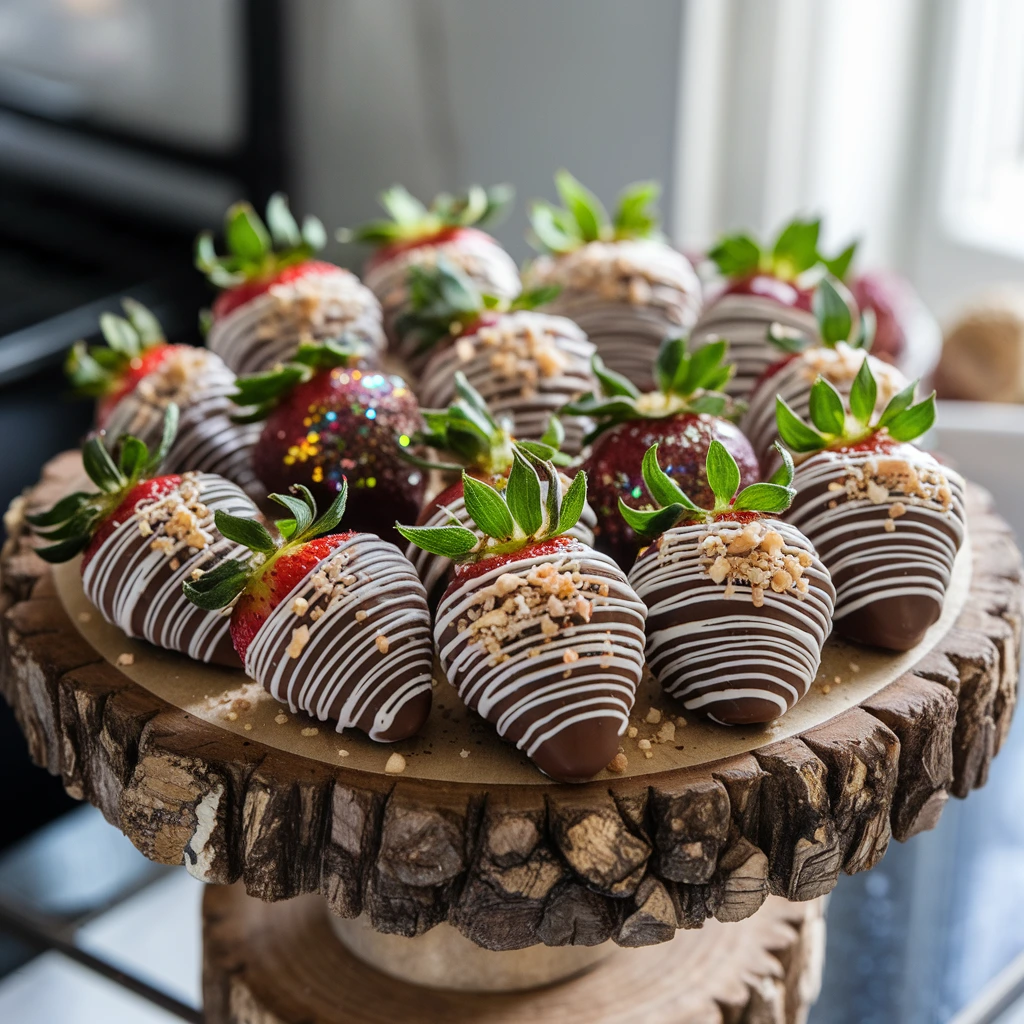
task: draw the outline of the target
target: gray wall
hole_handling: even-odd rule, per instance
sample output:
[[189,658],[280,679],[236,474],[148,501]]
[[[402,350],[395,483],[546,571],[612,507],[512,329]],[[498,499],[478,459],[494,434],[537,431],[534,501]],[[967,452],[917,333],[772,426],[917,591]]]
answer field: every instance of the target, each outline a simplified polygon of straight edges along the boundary
[[607,200],[633,179],[655,177],[665,184],[662,211],[670,212],[682,14],[679,0],[325,0],[298,0],[291,4],[294,80],[291,84],[298,158],[296,197],[302,207],[318,213],[331,228],[374,216],[376,192],[397,180],[422,196],[476,182],[512,181],[520,194],[515,213],[497,233],[519,260],[530,251],[523,240],[525,201],[536,195],[553,197],[552,173],[566,165]]

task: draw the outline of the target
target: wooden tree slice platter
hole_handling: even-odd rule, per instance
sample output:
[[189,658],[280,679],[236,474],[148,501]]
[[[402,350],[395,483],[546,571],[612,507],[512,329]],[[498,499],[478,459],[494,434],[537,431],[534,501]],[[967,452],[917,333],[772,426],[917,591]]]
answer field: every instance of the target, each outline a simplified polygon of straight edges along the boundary
[[452,1024],[486,1021],[496,1024],[736,1024],[796,1024],[803,1021],[819,989],[824,939],[822,900],[797,905],[773,896],[753,919],[729,927],[712,921],[701,932],[681,932],[670,942],[642,950],[619,950],[592,970],[557,984],[522,992],[495,994],[431,990],[399,981],[364,964],[336,940],[330,929],[323,901],[308,896],[277,904],[260,903],[235,886],[208,888],[204,903],[204,998],[206,1018],[211,1024],[377,1024],[394,1021],[443,1021]]
[[[623,738],[629,768],[578,787],[548,781],[463,709],[442,680],[425,737],[399,748],[407,764],[399,776],[384,772],[390,750],[286,711],[237,673],[214,670],[127,640],[86,606],[74,567],[52,570],[33,553],[20,516],[28,507],[46,506],[73,486],[80,471],[76,453],[51,461],[41,482],[10,515],[2,563],[3,691],[18,717],[36,761],[62,777],[70,793],[93,802],[150,857],[165,863],[184,863],[195,876],[219,884],[242,880],[250,893],[271,901],[317,891],[343,917],[366,913],[378,930],[414,936],[445,920],[491,950],[612,940],[627,947],[662,942],[710,917],[733,922],[755,913],[770,892],[803,901],[830,891],[841,872],[868,869],[881,857],[892,834],[901,840],[934,825],[949,792],[961,797],[985,781],[989,762],[1006,735],[1016,698],[1021,623],[1021,562],[1009,531],[980,489],[971,488],[969,506],[970,547],[959,558],[946,612],[920,647],[899,658],[830,641],[825,670],[806,699],[773,729],[722,730],[690,721],[653,689],[638,698],[635,738]],[[646,721],[651,706],[663,713],[660,723]],[[649,738],[650,759],[637,742]]]

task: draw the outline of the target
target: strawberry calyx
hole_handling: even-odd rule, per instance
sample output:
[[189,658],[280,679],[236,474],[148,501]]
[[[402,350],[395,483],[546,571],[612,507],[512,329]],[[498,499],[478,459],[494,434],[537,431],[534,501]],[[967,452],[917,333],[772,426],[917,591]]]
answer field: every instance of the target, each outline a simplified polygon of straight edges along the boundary
[[[513,448],[513,463],[503,490],[499,489],[465,471],[462,475],[463,498],[467,514],[482,536],[454,520],[445,526],[405,526],[396,523],[396,529],[407,540],[428,552],[461,563],[517,552],[535,543],[563,536],[577,524],[586,502],[586,473],[579,471],[566,489],[554,462],[540,458],[525,446],[517,445]],[[542,475],[548,486],[544,496],[541,481]]]
[[656,207],[661,185],[653,181],[640,181],[627,186],[620,194],[615,212],[611,217],[597,196],[583,185],[564,168],[555,175],[555,184],[564,207],[558,207],[544,200],[535,200],[528,209],[531,227],[530,242],[539,251],[559,255],[575,251],[592,242],[637,239],[661,239],[660,217]]
[[[212,232],[202,231],[196,239],[195,266],[219,289],[231,289],[248,282],[259,282],[260,288],[255,294],[266,289],[284,269],[307,263],[327,242],[326,232],[321,222],[313,216],[305,217],[300,227],[290,210],[286,196],[276,192],[267,203],[265,223],[248,201],[235,202],[226,212],[224,222],[224,235],[227,251],[224,255],[217,255]],[[216,310],[217,315],[223,315],[253,296],[242,292],[244,297]]]
[[918,382],[914,381],[890,399],[885,408],[876,417],[877,385],[869,361],[865,358],[852,385],[847,403],[830,382],[819,376],[810,390],[809,423],[800,418],[780,396],[776,395],[776,419],[779,437],[793,453],[808,454],[822,450],[855,447],[861,444],[875,445],[877,435],[884,435],[896,442],[910,442],[921,436],[934,424],[936,413],[935,392],[920,402],[913,402]]
[[88,346],[85,341],[77,341],[67,355],[64,366],[65,373],[76,394],[101,399],[98,415],[101,425],[121,398],[133,388],[143,376],[154,370],[174,346],[168,344],[161,326],[150,310],[135,299],[124,297],[121,302],[125,317],[108,312],[101,314],[99,324],[105,345]]
[[592,370],[601,385],[602,394],[587,393],[565,405],[560,411],[564,414],[590,417],[596,421],[596,427],[584,439],[588,444],[606,430],[628,420],[661,419],[682,414],[704,414],[736,420],[743,411],[743,405],[722,392],[734,372],[735,366],[724,362],[728,342],[722,340],[699,346],[691,352],[687,352],[688,340],[686,335],[666,337],[662,342],[653,366],[657,391],[642,393],[627,378],[607,368],[596,353],[591,360]]
[[482,292],[469,276],[443,255],[439,255],[432,266],[413,264],[407,270],[408,307],[395,321],[395,331],[403,338],[415,332],[417,343],[412,355],[417,356],[429,351],[444,340],[475,332],[481,327],[496,322],[499,315],[511,311],[537,308],[554,300],[560,292],[560,286],[547,286],[523,292],[511,300]]
[[571,460],[559,450],[564,438],[564,429],[557,417],[552,416],[540,441],[516,441],[511,432],[511,420],[496,421],[482,396],[470,385],[463,371],[456,371],[454,378],[456,398],[446,410],[420,410],[426,426],[411,437],[412,446],[424,447],[453,456],[454,462],[423,458],[399,443],[398,451],[405,460],[423,468],[454,472],[468,471],[470,475],[500,478],[506,477],[513,467],[516,449],[530,453],[533,457],[564,466]]
[[269,275],[244,281],[221,292],[214,300],[210,313],[213,321],[221,320],[253,299],[267,292],[275,286],[288,284],[307,277],[336,273],[339,269],[336,265],[322,260],[309,259],[273,271]]
[[462,195],[443,193],[436,196],[428,207],[401,185],[395,185],[380,194],[378,200],[389,216],[351,229],[342,229],[337,236],[340,241],[364,243],[383,249],[382,258],[389,258],[416,246],[443,241],[457,234],[460,229],[497,223],[508,213],[514,200],[514,189],[507,183],[487,188],[474,184]]
[[351,368],[365,364],[371,352],[363,340],[353,335],[343,335],[335,339],[303,342],[288,362],[278,365],[266,372],[237,379],[235,392],[230,396],[235,405],[248,411],[233,416],[234,422],[247,423],[262,421],[299,386],[308,382],[318,375],[336,368]]
[[340,490],[329,508],[318,518],[315,500],[309,490],[302,485],[293,486],[294,494],[270,494],[270,498],[285,508],[289,515],[274,522],[280,539],[276,539],[262,523],[217,510],[214,523],[223,537],[247,548],[251,554],[247,560],[227,559],[197,578],[183,583],[184,594],[192,603],[205,610],[224,608],[244,596],[249,610],[262,609],[267,614],[303,577],[293,578],[300,565],[295,559],[302,555],[301,564],[310,568],[307,553],[315,555],[322,548],[326,553],[340,541],[337,528],[344,514],[348,492],[347,480],[343,480]]
[[[166,408],[161,443],[152,453],[143,441],[130,435],[119,438],[113,454],[105,447],[102,431],[91,437],[82,448],[83,468],[98,489],[93,492],[76,492],[65,497],[45,512],[27,517],[37,536],[52,543],[36,549],[38,555],[50,563],[65,562],[92,545],[91,554],[97,549],[96,538],[104,539],[116,525],[132,514],[137,503],[144,495],[135,493],[142,482],[152,481],[172,444],[177,430],[179,415],[178,407],[172,403]],[[169,489],[181,477],[165,477]]]
[[657,457],[658,444],[652,445],[644,455],[641,468],[644,482],[655,503],[646,509],[634,509],[619,498],[619,511],[629,526],[641,537],[654,538],[682,522],[712,521],[749,514],[755,518],[779,514],[789,507],[796,493],[791,486],[794,470],[792,457],[779,444],[774,445],[782,459],[782,465],[768,481],[751,484],[740,490],[740,470],[733,456],[721,442],[716,439],[710,443],[705,463],[707,480],[714,496],[712,508],[701,508],[691,501],[674,480],[660,468]]

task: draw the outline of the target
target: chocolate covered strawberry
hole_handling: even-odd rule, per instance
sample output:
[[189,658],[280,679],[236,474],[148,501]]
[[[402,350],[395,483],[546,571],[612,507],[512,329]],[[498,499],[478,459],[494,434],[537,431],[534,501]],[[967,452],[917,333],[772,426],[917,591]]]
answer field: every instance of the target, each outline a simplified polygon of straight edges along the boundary
[[495,726],[500,735],[526,753],[543,772],[562,782],[583,782],[615,758],[642,673],[644,607],[615,563],[567,534],[578,520],[586,501],[586,477],[581,471],[565,491],[555,466],[548,461],[541,470],[549,485],[542,498],[541,478],[529,460],[516,459],[503,493],[466,474],[463,478],[465,503],[476,530],[456,524],[438,527],[398,527],[406,538],[426,550],[458,562],[454,578],[439,604],[433,633],[442,667],[466,704]]
[[815,336],[800,335],[774,324],[768,330],[769,341],[776,347],[777,360],[768,368],[754,387],[741,426],[766,469],[773,460],[769,454],[778,436],[776,425],[776,396],[781,396],[800,418],[808,415],[812,386],[819,376],[825,377],[846,399],[863,363],[867,360],[877,384],[877,406],[879,412],[908,382],[898,370],[869,354],[873,342],[875,321],[871,312],[865,312],[858,321],[843,295],[829,278],[823,278],[816,289],[813,305],[819,328]]
[[514,261],[482,227],[500,221],[511,206],[514,196],[512,186],[500,185],[487,189],[475,185],[462,196],[438,195],[428,208],[401,186],[397,185],[380,194],[379,201],[390,217],[338,233],[341,240],[368,243],[376,248],[365,267],[364,280],[383,306],[385,326],[393,345],[400,346],[401,338],[396,323],[408,311],[410,294],[409,270],[415,267],[433,267],[441,257],[460,268],[483,293],[507,300],[514,298],[521,288],[518,270]]
[[[510,420],[510,429],[517,438],[537,440],[543,436],[553,415],[567,403],[598,385],[590,368],[594,347],[580,328],[569,319],[527,309],[518,309],[479,317],[459,333],[453,344],[435,348],[422,373],[418,394],[424,407],[443,408],[455,398],[455,373],[461,371],[475,390],[481,394],[495,417]],[[565,422],[564,452],[577,455],[591,423],[576,417]]]
[[701,508],[658,465],[658,446],[652,446],[643,459],[644,480],[659,508],[640,511],[621,503],[621,512],[637,533],[655,540],[637,559],[628,579],[647,606],[646,662],[664,689],[688,709],[723,725],[751,725],[771,721],[788,711],[807,691],[818,670],[823,645],[830,632],[835,592],[828,572],[808,538],[794,526],[775,518],[792,501],[792,461],[787,457],[773,480],[741,488],[739,468],[725,447],[716,440],[708,451],[706,473],[714,497]]
[[835,629],[844,638],[899,652],[917,645],[941,613],[954,562],[965,533],[964,488],[962,477],[910,443],[928,430],[935,419],[934,394],[914,404],[915,381],[892,398],[879,415],[876,411],[877,386],[869,363],[863,362],[846,404],[833,386],[820,377],[813,387],[809,424],[796,416],[781,398],[777,400],[778,429],[783,443],[798,455],[795,483],[800,491],[786,518],[811,538],[832,575],[836,588]]
[[[725,280],[723,287],[708,302],[691,334],[695,344],[723,338],[729,342],[728,359],[736,364],[736,373],[729,385],[729,393],[744,400],[748,398],[756,382],[778,358],[777,350],[768,340],[768,328],[775,323],[783,330],[815,337],[818,324],[813,312],[815,274],[820,275],[825,269],[818,247],[820,220],[796,220],[788,224],[770,247],[763,247],[745,233],[722,238],[708,254]],[[839,270],[848,259],[845,254],[832,262]]]
[[559,287],[559,295],[549,304],[550,311],[573,319],[587,333],[607,366],[646,391],[654,385],[649,372],[661,341],[668,334],[691,328],[697,318],[701,303],[701,285],[690,261],[661,238],[655,205],[661,188],[654,182],[639,182],[624,189],[613,217],[609,217],[599,199],[566,171],[560,171],[555,180],[564,209],[539,200],[532,205],[530,215],[534,244],[544,253],[524,273],[527,288]]
[[237,545],[224,537],[214,523],[218,511],[252,519],[258,514],[256,508],[236,485],[212,473],[159,474],[159,466],[172,445],[177,419],[177,407],[169,406],[160,447],[151,454],[142,440],[127,435],[118,441],[116,462],[97,435],[83,446],[83,466],[98,490],[68,495],[47,512],[29,518],[39,537],[50,543],[36,550],[46,561],[63,562],[83,551],[81,566],[85,595],[108,621],[127,635],[144,639],[157,646],[185,653],[196,660],[238,666],[224,616],[195,608],[181,595],[183,581],[241,553]]
[[438,255],[436,262],[429,266],[410,266],[408,273],[409,296],[406,310],[396,319],[395,328],[399,353],[415,374],[420,374],[427,362],[435,352],[450,347],[463,335],[473,335],[479,328],[494,325],[503,314],[521,310],[532,310],[548,302],[558,294],[558,288],[550,287],[521,293],[511,299],[483,293],[471,278],[443,255]]
[[160,442],[167,407],[177,405],[180,414],[176,438],[162,466],[168,472],[192,471],[216,473],[238,484],[248,494],[259,497],[263,493],[252,467],[252,452],[261,428],[232,421],[237,409],[229,396],[235,391],[236,377],[214,353],[187,345],[167,344],[158,320],[145,307],[131,299],[122,300],[127,319],[106,312],[99,321],[107,346],[86,347],[81,341],[72,349],[67,361],[67,374],[80,393],[102,395],[97,411],[98,424],[105,427],[105,443],[111,449],[121,436],[131,434],[152,448]]
[[415,397],[402,378],[379,371],[366,362],[367,351],[356,338],[301,345],[292,360],[260,375],[240,379],[234,398],[239,405],[253,407],[247,418],[264,422],[252,462],[258,477],[269,491],[286,491],[293,483],[306,485],[320,504],[327,505],[338,495],[346,478],[349,486],[349,523],[356,529],[375,529],[390,533],[387,525],[395,515],[413,519],[419,512],[426,487],[425,474],[400,456],[400,449],[423,424]]
[[203,232],[197,239],[195,264],[221,292],[212,307],[207,346],[238,374],[253,374],[291,357],[303,341],[331,338],[346,332],[361,339],[373,352],[384,348],[380,306],[373,294],[350,272],[314,257],[327,240],[321,221],[308,216],[299,228],[284,197],[277,193],[268,201],[266,224],[246,201],[233,204],[225,215],[224,234],[228,253],[218,257],[211,232]]
[[[405,456],[423,468],[459,474],[459,479],[425,503],[417,521],[417,526],[442,526],[453,521],[473,529],[464,501],[462,472],[483,481],[500,491],[504,489],[516,458],[548,460],[561,467],[570,461],[559,450],[563,436],[559,420],[552,418],[548,430],[539,442],[529,441],[516,442],[506,424],[497,422],[480,395],[470,385],[461,371],[455,374],[457,399],[445,410],[421,410],[427,427],[414,436]],[[453,564],[452,560],[410,544],[406,553],[415,566],[432,601],[447,585]],[[596,518],[589,505],[585,505],[579,520],[568,533],[591,545]],[[425,459],[411,452],[423,446],[436,454],[434,459]],[[546,496],[547,482],[545,477],[541,482],[542,496]],[[567,487],[571,481],[562,473],[562,484]]]
[[652,444],[659,444],[669,475],[698,502],[707,503],[712,495],[705,474],[706,456],[712,441],[724,443],[738,463],[744,483],[752,483],[759,478],[759,465],[749,441],[727,416],[736,414],[732,402],[722,393],[734,368],[722,363],[727,343],[717,342],[688,353],[685,337],[664,339],[654,366],[657,390],[642,394],[631,383],[595,359],[594,370],[602,385],[602,396],[588,395],[566,407],[565,414],[585,415],[598,423],[585,464],[590,482],[590,499],[597,516],[597,546],[628,568],[642,544],[617,509],[621,499],[634,506],[651,499],[640,470],[643,455]]
[[231,606],[230,635],[247,674],[261,684],[274,698],[321,721],[334,721],[338,732],[353,726],[378,741],[394,742],[416,734],[430,710],[433,655],[425,593],[410,563],[393,545],[368,532],[337,532],[345,509],[346,489],[343,484],[329,509],[318,519],[313,495],[300,485],[297,495],[271,495],[289,514],[277,523],[279,542],[259,523],[218,513],[217,525],[223,535],[243,546],[244,559],[235,558],[185,584],[184,593],[199,608],[213,610]]

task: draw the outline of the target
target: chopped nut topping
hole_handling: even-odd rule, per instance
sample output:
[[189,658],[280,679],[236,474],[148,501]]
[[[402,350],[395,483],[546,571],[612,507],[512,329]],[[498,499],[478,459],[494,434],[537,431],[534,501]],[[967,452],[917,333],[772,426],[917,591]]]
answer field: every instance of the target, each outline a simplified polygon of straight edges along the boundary
[[388,653],[389,647],[389,642],[386,636],[378,635],[375,639],[375,643],[378,650],[383,654]]
[[735,595],[737,583],[749,584],[754,607],[763,607],[766,587],[775,593],[790,593],[802,600],[808,589],[808,581],[802,577],[813,561],[810,553],[798,547],[787,545],[783,536],[768,520],[754,520],[741,528],[711,526],[698,542],[701,552],[701,567],[716,584],[726,583],[725,597]]
[[302,651],[310,639],[309,627],[304,624],[292,630],[291,642],[285,651],[291,659],[296,659],[301,655]]
[[140,535],[145,538],[154,537],[149,548],[169,557],[175,554],[181,544],[197,551],[205,550],[214,540],[214,514],[200,499],[200,488],[197,473],[184,473],[178,485],[165,495],[154,500],[138,502],[134,511],[134,516]]
[[291,606],[292,613],[299,617],[304,616],[308,610],[309,604],[305,598],[299,596],[294,599]]
[[901,500],[893,501],[889,513],[890,520],[907,514],[907,503],[924,505],[948,512],[952,504],[952,491],[947,478],[938,466],[916,467],[906,459],[889,456],[879,456],[868,460],[861,466],[849,466],[846,475],[833,483],[838,484],[837,491],[844,491],[848,500],[867,500],[874,504],[886,503],[895,495],[899,495]]

